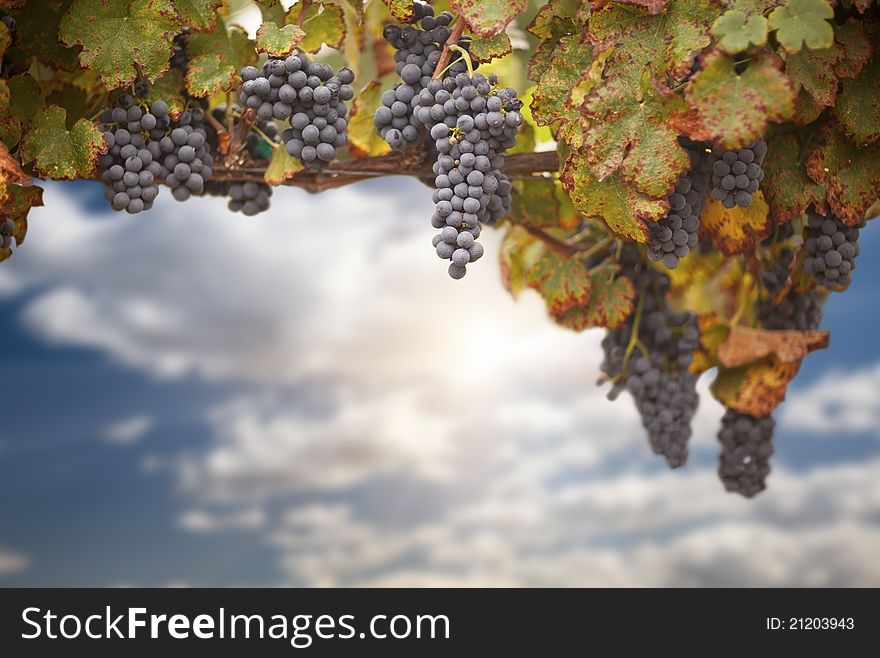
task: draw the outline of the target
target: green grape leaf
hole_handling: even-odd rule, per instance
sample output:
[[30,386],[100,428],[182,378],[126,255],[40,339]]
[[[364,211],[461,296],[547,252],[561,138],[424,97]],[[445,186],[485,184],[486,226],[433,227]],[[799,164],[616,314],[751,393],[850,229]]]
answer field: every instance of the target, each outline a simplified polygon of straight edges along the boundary
[[413,0],[383,0],[393,18],[400,22],[408,23],[414,16],[413,5]]
[[659,219],[667,213],[668,207],[665,202],[649,197],[623,181],[616,173],[601,181],[596,178],[591,171],[586,160],[586,154],[581,151],[575,151],[565,162],[560,178],[565,189],[577,210],[586,217],[601,217],[615,233],[639,242],[646,241],[646,231],[643,219]]
[[490,37],[503,32],[508,24],[516,18],[525,8],[526,0],[450,0],[450,5],[453,10],[460,14],[473,33],[483,37]]
[[129,84],[138,76],[134,64],[139,65],[145,77],[152,82],[168,69],[171,52],[170,40],[179,28],[178,17],[170,0],[76,0],[61,22],[59,36],[67,46],[82,45],[83,49],[79,57],[82,66],[97,71],[107,87],[114,88]]
[[593,58],[593,50],[589,44],[579,42],[579,36],[573,35],[561,38],[553,53],[551,63],[538,81],[531,106],[533,116],[538,125],[547,125],[566,116],[566,103],[572,90],[580,78],[583,70],[589,69]]
[[309,53],[317,53],[323,45],[336,49],[341,48],[346,34],[346,27],[342,8],[336,5],[313,3],[306,8],[304,20],[300,24],[299,19],[302,9],[303,3],[297,3],[291,7],[287,14],[286,19],[286,24],[299,24],[306,35],[299,45],[300,49]]
[[659,14],[670,2],[670,0],[590,0],[590,4],[593,10],[597,10],[609,4],[628,5],[645,11],[654,15]]
[[18,46],[25,55],[38,57],[40,62],[52,67],[70,71],[76,68],[82,48],[79,46],[67,47],[58,40],[59,26],[62,19],[72,4],[74,0],[52,0],[48,2],[28,2],[16,15],[16,30],[18,37]]
[[197,31],[212,31],[216,26],[218,21],[219,11],[222,4],[222,0],[174,0],[174,4],[177,10],[178,15],[183,25]]
[[374,115],[381,102],[382,84],[378,81],[372,81],[358,93],[353,102],[348,128],[349,142],[349,152],[356,157],[368,157],[382,155],[391,151],[388,143],[377,133],[373,120]]
[[35,170],[41,175],[55,179],[90,178],[94,171],[98,156],[106,151],[107,146],[103,135],[95,124],[85,119],[80,119],[69,131],[66,126],[66,110],[56,106],[49,106],[36,115],[30,124],[22,142],[22,153],[24,162],[35,162]]
[[794,111],[790,120],[795,124],[801,126],[807,125],[815,121],[821,115],[825,108],[824,106],[820,105],[802,88],[794,100]]
[[253,44],[243,29],[235,25],[227,29],[221,20],[214,31],[191,34],[187,47],[190,58],[187,69],[186,80],[188,92],[195,96],[209,96],[219,92],[233,89],[240,81],[240,70],[255,60]]
[[12,36],[10,31],[8,27],[4,24],[0,24],[0,61],[2,61],[7,49],[11,44],[12,40]]
[[10,103],[10,93],[8,84],[5,79],[0,78],[0,141],[4,146],[3,151],[7,147],[14,150],[14,148],[20,141],[22,128],[21,123],[17,118],[8,114]]
[[623,325],[632,313],[636,294],[634,284],[627,278],[617,276],[619,266],[609,261],[605,261],[590,272],[591,290],[588,302],[584,305],[572,308],[557,320],[558,324],[577,331],[597,327],[615,328]]
[[304,169],[305,167],[299,159],[288,154],[284,146],[281,145],[273,149],[273,153],[265,172],[264,178],[267,184],[274,186],[279,185],[291,178]]
[[185,108],[186,102],[183,92],[184,83],[183,74],[179,69],[170,69],[165,74],[151,85],[149,93],[146,100],[151,103],[156,100],[162,100],[167,103],[169,110],[169,114],[172,118],[176,119]]
[[274,57],[279,57],[289,55],[303,39],[306,35],[302,28],[294,24],[284,26],[280,28],[273,22],[264,22],[256,33],[255,47],[258,52],[263,52]]
[[613,47],[630,52],[630,61],[639,62],[637,69],[614,72],[615,75],[641,76],[643,69],[650,64],[655,75],[668,74],[676,79],[682,79],[691,69],[695,54],[711,44],[710,29],[720,12],[718,5],[712,0],[670,0],[662,12],[656,15],[641,14],[619,3],[611,3],[593,13],[590,19],[588,37],[598,51]]
[[550,179],[529,179],[514,182],[516,193],[512,197],[511,215],[508,220],[514,224],[521,224],[539,228],[551,228],[560,226],[560,203],[557,193],[557,181]]
[[63,86],[53,89],[46,98],[45,105],[56,105],[62,107],[67,111],[66,125],[70,130],[80,118],[88,118],[92,112],[90,111],[87,94],[84,90],[71,84],[64,84]]
[[747,50],[751,46],[759,47],[767,43],[768,29],[767,19],[761,15],[748,16],[742,11],[732,8],[717,18],[712,27],[712,33],[722,50],[728,54],[734,54]]
[[776,31],[776,38],[787,52],[796,53],[805,45],[810,49],[820,49],[832,47],[835,35],[830,21],[834,16],[834,11],[828,0],[788,0],[785,6],[774,9],[769,16],[769,26]]
[[866,145],[880,138],[880,53],[875,55],[856,78],[842,80],[840,92],[833,112],[848,136],[859,145]]
[[580,30],[580,18],[579,13],[583,5],[583,0],[550,0],[541,7],[526,28],[528,32],[542,40],[557,40],[563,36],[576,33]]
[[779,70],[779,63],[770,55],[755,55],[742,74],[737,74],[734,59],[716,50],[705,58],[704,67],[693,79],[686,93],[686,101],[698,115],[704,127],[721,147],[733,149],[740,148],[753,142],[764,134],[769,121],[782,121],[792,117],[795,91],[793,82]]
[[843,58],[843,49],[836,45],[833,47],[819,50],[803,49],[799,52],[788,56],[786,60],[786,72],[798,87],[806,91],[818,106],[833,106],[837,97],[838,85],[838,79],[835,69]]
[[844,56],[838,64],[836,72],[840,78],[854,78],[859,74],[862,68],[869,60],[873,52],[871,40],[866,33],[862,21],[855,19],[850,19],[845,23],[836,27],[835,39],[843,48]]
[[589,300],[591,281],[588,270],[582,261],[567,254],[561,254],[550,248],[546,248],[540,258],[526,273],[527,285],[537,291],[547,304],[549,313],[556,319],[560,318],[573,307],[582,306]]
[[[584,112],[590,122],[585,138],[587,157],[594,174],[600,181],[619,169],[624,180],[634,184],[641,191],[653,197],[665,197],[674,187],[681,173],[689,167],[690,161],[687,151],[679,145],[677,131],[667,125],[667,121],[674,112],[685,112],[686,108],[680,97],[671,93],[649,78],[646,71],[641,78],[619,76],[610,78],[593,90],[583,105]],[[625,51],[617,51],[608,58],[606,69],[622,70],[630,53]]]
[[826,187],[810,179],[807,173],[806,158],[799,144],[798,136],[792,133],[784,133],[770,136],[767,141],[768,145],[768,153],[763,165],[765,176],[761,184],[761,189],[769,206],[772,219],[778,223],[790,221],[804,213],[811,204],[817,205],[821,210],[825,208]]
[[286,10],[280,0],[257,0],[261,14],[263,22],[274,22],[277,24],[283,24],[285,19]]
[[824,144],[812,152],[808,160],[807,169],[811,179],[827,186],[827,201],[833,213],[848,225],[855,225],[864,218],[868,210],[880,197],[880,140],[859,149],[830,125],[823,129]]
[[43,105],[42,91],[36,80],[28,73],[24,73],[11,77],[8,81],[10,97],[9,113],[24,123],[28,122]]
[[470,55],[482,63],[486,62],[509,55],[512,51],[512,45],[510,39],[506,33],[501,33],[494,36],[485,38],[479,37],[475,38],[471,43],[469,50]]

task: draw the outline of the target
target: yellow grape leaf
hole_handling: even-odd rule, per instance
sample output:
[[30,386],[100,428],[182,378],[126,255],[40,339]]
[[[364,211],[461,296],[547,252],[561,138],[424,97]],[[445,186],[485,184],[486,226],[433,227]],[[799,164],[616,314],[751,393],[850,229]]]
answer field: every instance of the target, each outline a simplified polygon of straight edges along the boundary
[[769,215],[769,209],[760,190],[754,193],[752,205],[747,208],[736,207],[728,209],[710,197],[707,201],[701,215],[701,231],[710,236],[715,247],[728,256],[742,253],[767,236],[773,228]]

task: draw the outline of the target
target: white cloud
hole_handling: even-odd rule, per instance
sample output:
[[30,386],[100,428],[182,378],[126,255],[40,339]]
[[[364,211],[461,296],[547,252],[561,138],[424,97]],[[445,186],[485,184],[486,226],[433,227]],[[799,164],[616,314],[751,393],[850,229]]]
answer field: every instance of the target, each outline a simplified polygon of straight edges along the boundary
[[154,422],[152,418],[146,415],[136,415],[112,424],[105,428],[103,435],[104,439],[109,442],[120,445],[131,445],[139,441],[147,433],[153,428]]
[[880,363],[875,365],[848,372],[833,371],[823,375],[819,380],[804,389],[800,389],[781,410],[778,418],[790,428],[812,433],[823,433],[833,437],[849,433],[869,433],[880,436],[880,400],[877,393],[880,389]]
[[179,517],[178,524],[182,529],[193,532],[200,533],[235,530],[251,530],[260,528],[266,523],[266,516],[262,509],[256,508],[219,513],[202,509],[193,509],[186,512]]
[[0,577],[19,572],[25,569],[29,566],[30,561],[26,555],[9,551],[0,547]]

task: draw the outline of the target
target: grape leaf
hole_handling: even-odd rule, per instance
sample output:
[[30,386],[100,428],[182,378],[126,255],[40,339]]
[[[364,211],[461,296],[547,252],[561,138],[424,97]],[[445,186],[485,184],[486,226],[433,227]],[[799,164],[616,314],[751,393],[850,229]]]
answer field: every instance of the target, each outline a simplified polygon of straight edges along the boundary
[[266,53],[271,56],[278,57],[289,55],[306,36],[305,32],[298,26],[294,24],[286,25],[280,28],[273,22],[264,22],[258,30],[256,34],[255,46],[257,51]]
[[769,16],[769,26],[776,31],[776,38],[786,51],[793,53],[798,52],[805,43],[808,48],[817,49],[828,48],[832,46],[834,37],[833,28],[829,21],[834,15],[834,10],[826,0],[789,0],[785,6],[774,9]]
[[593,327],[615,328],[623,325],[632,313],[636,294],[634,285],[628,278],[616,276],[620,267],[609,261],[605,261],[590,272],[591,290],[588,301],[585,305],[574,307],[555,320],[561,325],[577,331]]
[[60,22],[72,4],[74,0],[51,0],[47,2],[28,2],[16,15],[16,30],[18,37],[18,48],[27,55],[38,57],[40,62],[55,68],[71,71],[77,67],[78,57],[82,50],[80,46],[66,47],[58,38]]
[[8,81],[10,97],[9,113],[24,123],[30,120],[43,105],[42,91],[36,80],[27,72],[11,77]]
[[559,227],[560,204],[557,194],[557,181],[550,179],[528,179],[513,183],[518,192],[512,196],[511,214],[508,220],[515,224],[523,224],[539,228],[548,228]]
[[349,143],[349,152],[356,157],[366,157],[382,155],[390,151],[388,144],[377,132],[373,120],[375,112],[381,102],[382,86],[380,81],[372,81],[358,93],[353,103],[348,127]]
[[768,153],[763,165],[765,177],[761,184],[761,189],[770,209],[771,218],[777,223],[789,221],[803,214],[811,204],[815,204],[822,210],[825,206],[826,190],[824,186],[811,180],[807,174],[805,155],[802,151],[797,136],[791,132],[771,136],[768,140]]
[[384,3],[388,8],[393,18],[400,22],[408,23],[414,17],[413,4],[413,0],[383,0]]
[[221,20],[214,31],[191,34],[187,47],[190,58],[187,68],[186,81],[188,91],[195,96],[209,96],[221,91],[233,89],[240,81],[239,71],[245,66],[253,62],[255,58],[255,52],[252,43],[243,29],[235,25],[227,29]]
[[814,122],[821,115],[825,108],[817,103],[804,89],[801,89],[794,101],[794,111],[791,118],[791,122],[799,126],[805,126]]
[[827,186],[827,201],[833,213],[848,225],[854,225],[863,219],[868,209],[880,196],[880,141],[875,142],[860,150],[830,125],[823,129],[824,144],[812,152],[807,163],[807,169],[811,179]]
[[170,38],[179,30],[178,17],[170,0],[76,0],[61,22],[59,36],[67,46],[82,45],[83,49],[79,57],[82,66],[96,70],[107,87],[114,88],[129,84],[138,76],[134,64],[139,65],[145,77],[152,82],[168,69],[171,52]]
[[659,14],[671,0],[590,0],[591,7],[595,10],[600,9],[605,6],[613,3],[621,5],[628,5],[644,10],[650,14]]
[[576,150],[565,162],[560,178],[576,209],[586,217],[601,217],[615,233],[640,242],[646,241],[646,230],[642,219],[659,219],[667,213],[668,207],[666,203],[650,197],[640,192],[620,179],[616,173],[601,181],[593,175],[586,160],[586,154]]
[[669,301],[676,310],[687,309],[699,315],[713,315],[726,318],[732,316],[735,312],[743,283],[744,271],[742,259],[729,259],[717,250],[704,251],[695,248],[674,270],[663,270],[670,278],[671,284]]
[[717,354],[720,364],[727,368],[733,368],[747,365],[770,355],[775,355],[781,363],[792,363],[799,362],[814,350],[828,348],[830,334],[826,331],[770,331],[740,326],[734,326],[723,344],[719,346]]
[[526,28],[528,32],[542,40],[557,40],[563,36],[579,32],[580,26],[579,13],[583,5],[583,0],[550,0],[541,7]]
[[299,19],[303,8],[303,3],[297,3],[291,7],[286,16],[286,24],[298,24],[306,34],[305,38],[299,44],[300,49],[309,53],[317,53],[323,45],[336,49],[341,47],[345,37],[346,29],[343,11],[338,5],[313,3],[305,8],[305,17],[301,23]]
[[156,100],[164,100],[168,106],[169,114],[172,118],[176,119],[185,108],[186,104],[186,100],[183,94],[183,73],[178,69],[170,69],[164,75],[152,84],[146,100],[151,103]]
[[499,252],[499,259],[502,283],[515,299],[523,289],[527,287],[527,274],[531,268],[542,256],[545,248],[543,243],[536,239],[520,226],[511,226],[503,238]]
[[795,93],[793,82],[779,70],[779,63],[768,54],[756,55],[742,74],[737,74],[734,59],[716,50],[704,59],[704,68],[692,80],[686,93],[686,101],[698,114],[703,125],[721,147],[733,149],[740,148],[753,142],[764,134],[769,121],[782,121],[792,116]]
[[[43,205],[42,197],[43,189],[36,186],[21,186],[13,185],[8,188],[8,193],[0,205],[0,212],[13,221],[14,225],[12,236],[17,247],[21,246],[25,240],[27,229],[27,218],[31,208]],[[12,255],[11,247],[0,247],[0,263]]]
[[66,125],[70,130],[80,118],[88,118],[94,112],[90,110],[87,97],[84,90],[71,84],[64,84],[63,86],[53,89],[45,99],[45,105],[57,105],[63,107],[67,112]]
[[39,174],[55,179],[89,178],[93,174],[98,156],[106,151],[107,146],[103,135],[95,124],[85,119],[81,119],[68,131],[66,127],[66,110],[57,106],[49,106],[38,113],[31,122],[22,141],[22,153],[24,162],[35,161],[35,169]]
[[[681,173],[689,167],[690,159],[686,150],[679,145],[677,132],[666,124],[672,112],[684,112],[684,104],[680,97],[671,93],[649,77],[646,72],[639,78],[617,76],[596,87],[584,102],[583,110],[590,122],[585,138],[587,157],[594,175],[601,181],[620,168],[621,177],[648,195],[659,198],[667,196],[675,186]],[[608,59],[608,67],[621,67],[618,58],[629,59],[630,53],[616,50]]]
[[833,111],[847,135],[859,145],[866,145],[880,138],[880,53],[875,55],[856,78],[842,80],[840,93]]
[[5,79],[0,78],[0,142],[7,147],[14,149],[20,140],[21,136],[21,122],[15,117],[8,114],[10,103],[10,93],[8,84]]
[[550,64],[538,81],[531,108],[532,113],[538,125],[547,125],[566,116],[566,102],[573,88],[579,79],[583,70],[590,68],[593,55],[592,47],[588,44],[579,42],[579,36],[573,35],[562,38],[554,50]]
[[281,25],[284,21],[286,10],[280,0],[257,0],[261,14],[263,22],[271,21]]
[[573,307],[582,306],[588,301],[591,288],[591,281],[588,270],[582,261],[567,254],[561,254],[550,248],[546,248],[539,260],[527,271],[527,284],[538,292],[547,304],[549,313],[556,319],[560,318]]
[[520,13],[525,9],[526,0],[450,0],[451,8],[460,14],[473,33],[483,37],[490,37],[504,31],[507,25]]
[[174,0],[178,15],[183,25],[197,31],[210,31],[215,29],[218,19],[219,13],[218,11],[222,4],[222,0]]
[[11,44],[12,40],[12,36],[10,31],[8,27],[3,22],[0,26],[0,60],[1,62],[8,48]]
[[735,368],[719,368],[717,376],[711,386],[711,390],[715,398],[726,407],[756,417],[763,417],[769,415],[784,400],[788,384],[798,374],[800,363],[782,363],[773,355],[747,365]]
[[479,37],[474,39],[471,43],[469,50],[470,55],[480,62],[486,62],[509,55],[512,51],[512,45],[510,39],[505,32],[491,37]]
[[700,218],[701,232],[711,237],[712,243],[724,254],[729,256],[742,253],[767,236],[773,227],[769,217],[769,209],[760,190],[753,194],[753,203],[747,208],[736,207],[727,209],[720,202],[708,197]]
[[718,365],[717,351],[727,338],[730,331],[728,324],[714,313],[705,313],[697,315],[697,321],[700,334],[700,346],[693,352],[693,359],[688,370],[691,374],[699,375]]
[[725,52],[732,55],[746,50],[751,46],[760,47],[766,43],[768,34],[767,19],[761,15],[748,16],[742,11],[732,8],[717,18],[712,27],[712,34],[718,41],[719,47]]
[[622,70],[621,75],[640,76],[645,66],[651,64],[655,75],[668,74],[676,79],[680,79],[690,72],[695,54],[711,43],[710,28],[721,11],[713,0],[670,0],[663,11],[656,15],[642,13],[618,3],[611,3],[593,13],[590,19],[588,37],[598,51],[613,47],[639,53],[639,57],[631,56],[631,60],[640,60],[637,70]]
[[818,106],[833,106],[837,97],[838,83],[836,68],[843,58],[843,48],[835,44],[833,47],[819,50],[803,49],[799,52],[788,56],[786,60],[786,72],[793,81],[797,87],[804,89]]
[[265,172],[264,178],[267,184],[275,186],[281,184],[285,181],[291,178],[304,169],[305,167],[299,159],[289,155],[283,145],[273,149],[274,151]]
[[[11,185],[20,186],[31,186],[33,182],[30,176],[23,172],[19,163],[15,158],[11,156],[7,148],[0,142],[0,182],[5,188]],[[0,206],[3,213],[7,213],[6,206]]]
[[862,68],[869,60],[873,52],[871,40],[866,33],[862,21],[855,19],[850,19],[845,23],[836,27],[835,40],[842,46],[845,56],[838,64],[836,72],[840,78],[854,78],[859,74]]

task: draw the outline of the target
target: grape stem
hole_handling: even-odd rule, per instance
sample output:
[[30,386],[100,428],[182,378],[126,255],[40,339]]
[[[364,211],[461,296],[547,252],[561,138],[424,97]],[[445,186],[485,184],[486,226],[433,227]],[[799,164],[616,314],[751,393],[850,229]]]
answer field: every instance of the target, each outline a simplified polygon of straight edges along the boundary
[[299,15],[296,22],[297,26],[302,27],[306,18],[306,14],[312,4],[312,0],[301,0],[301,7]]
[[436,79],[441,79],[450,61],[452,54],[452,46],[456,46],[463,33],[465,25],[463,20],[459,18],[444,46],[434,72],[433,77]]
[[471,58],[469,54],[465,49],[461,47],[456,44],[449,45],[450,50],[460,53],[461,57],[465,61],[467,68],[468,73],[468,77],[473,77],[473,64]]
[[256,124],[252,124],[250,128],[253,131],[263,138],[273,150],[279,147],[279,144],[265,134]]
[[647,350],[638,337],[641,318],[644,305],[645,291],[643,290],[640,294],[633,320],[632,331],[625,351],[623,363],[619,377],[621,378],[627,376],[627,372],[628,366],[633,350],[638,347],[643,355],[647,356]]

